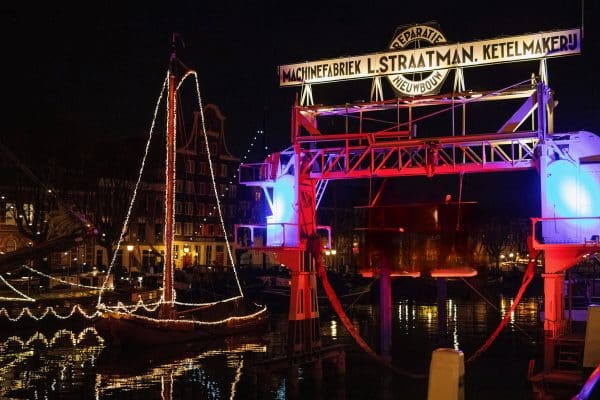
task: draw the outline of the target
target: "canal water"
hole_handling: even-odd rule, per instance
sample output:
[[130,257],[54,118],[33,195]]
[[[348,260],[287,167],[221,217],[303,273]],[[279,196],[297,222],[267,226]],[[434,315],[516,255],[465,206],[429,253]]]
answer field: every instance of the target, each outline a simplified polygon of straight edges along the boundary
[[[257,375],[259,362],[285,354],[287,339],[287,315],[285,311],[275,311],[267,328],[261,334],[188,345],[122,349],[105,346],[92,328],[49,329],[42,332],[3,330],[0,344],[0,399],[324,399],[426,399],[428,369],[432,351],[442,346],[463,350],[466,360],[483,344],[500,320],[500,315],[510,307],[512,299],[499,295],[487,302],[478,297],[446,299],[446,312],[438,312],[437,301],[396,299],[393,307],[392,362],[400,368],[426,377],[417,379],[397,375],[371,360],[355,344],[335,315],[326,307],[321,308],[320,329],[323,346],[346,345],[346,373],[341,377],[332,366],[324,361],[322,380],[316,379],[311,366],[300,366],[295,380],[285,371]],[[540,350],[543,332],[538,321],[540,297],[524,298],[511,319],[511,323],[488,350],[465,368],[465,395],[466,400],[491,399],[532,399],[531,390],[526,378],[529,362]],[[379,344],[378,305],[362,304],[350,307],[349,316],[367,342],[377,350]],[[443,322],[437,318],[445,315]]]

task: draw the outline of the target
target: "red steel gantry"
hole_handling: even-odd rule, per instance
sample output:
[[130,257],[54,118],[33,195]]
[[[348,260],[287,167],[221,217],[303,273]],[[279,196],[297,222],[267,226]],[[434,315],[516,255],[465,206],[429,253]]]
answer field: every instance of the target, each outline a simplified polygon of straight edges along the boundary
[[[241,165],[240,184],[262,188],[272,213],[265,225],[240,225],[236,227],[236,245],[244,247],[239,240],[241,229],[249,230],[252,246],[278,255],[277,260],[289,268],[292,276],[289,320],[294,321],[313,321],[302,332],[315,331],[317,321],[315,256],[307,245],[317,232],[316,210],[329,180],[368,178],[386,178],[443,174],[477,173],[534,169],[539,171],[543,222],[537,218],[533,220],[534,225],[542,223],[541,229],[533,230],[533,250],[545,251],[545,315],[544,328],[549,336],[560,335],[564,330],[563,273],[584,255],[600,248],[595,230],[600,227],[600,212],[577,205],[576,210],[560,215],[556,213],[557,204],[549,194],[549,186],[556,186],[547,170],[555,163],[565,161],[576,166],[573,178],[581,182],[584,175],[600,171],[599,164],[589,161],[600,154],[600,141],[596,135],[586,132],[555,133],[553,121],[555,102],[552,90],[542,81],[530,80],[499,91],[487,92],[464,91],[447,94],[343,104],[339,106],[295,105],[292,110],[291,137],[292,146],[268,157],[265,162]],[[470,132],[466,122],[472,119],[471,106],[477,104],[489,104],[493,106],[499,103],[513,105],[512,115],[492,132]],[[594,220],[586,226],[578,224],[567,240],[553,225],[551,234],[550,220],[556,222],[557,217],[568,217],[576,221],[583,217]],[[446,128],[427,124],[431,118],[446,118]],[[330,246],[331,234],[327,227],[321,227],[328,231],[328,239],[324,246]],[[473,115],[482,111],[478,106],[473,108]],[[592,179],[594,185],[600,187],[600,179]],[[334,123],[320,124],[330,117]]]

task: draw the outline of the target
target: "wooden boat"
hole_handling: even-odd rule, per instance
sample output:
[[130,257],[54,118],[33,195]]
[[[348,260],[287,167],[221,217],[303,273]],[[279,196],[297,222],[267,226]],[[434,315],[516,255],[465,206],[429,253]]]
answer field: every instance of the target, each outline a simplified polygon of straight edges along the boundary
[[[268,318],[267,308],[247,300],[243,295],[242,289],[238,279],[239,296],[217,302],[201,304],[186,304],[177,302],[175,298],[173,252],[175,188],[175,125],[175,95],[176,89],[187,76],[195,75],[195,71],[187,70],[179,82],[175,74],[175,65],[183,65],[172,51],[168,76],[166,162],[165,229],[165,262],[163,276],[163,295],[159,302],[151,306],[139,304],[131,306],[104,307],[104,311],[95,322],[96,329],[107,341],[118,344],[140,345],[176,343],[237,334],[260,328]],[[215,192],[216,202],[220,201]],[[211,163],[210,153],[207,161]],[[199,113],[203,112],[200,105]]]
[[[139,310],[135,312],[122,311],[105,311],[95,322],[95,327],[102,337],[114,344],[155,345],[186,342],[196,340],[211,339],[253,331],[262,327],[268,318],[267,308],[250,302],[241,297],[227,302],[221,302],[201,307],[175,312],[172,316],[168,317],[161,313],[160,308],[153,312],[147,312]],[[172,308],[166,303],[162,303],[165,308]]]

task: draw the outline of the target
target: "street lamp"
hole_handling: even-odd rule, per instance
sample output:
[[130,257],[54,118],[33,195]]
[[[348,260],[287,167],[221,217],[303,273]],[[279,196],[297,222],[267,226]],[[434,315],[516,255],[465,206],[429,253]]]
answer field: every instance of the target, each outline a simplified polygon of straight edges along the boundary
[[126,246],[128,253],[128,264],[129,278],[131,278],[131,273],[132,255],[132,251],[134,250],[134,246],[132,245],[128,245]]
[[332,263],[332,267],[335,272],[338,272],[337,267],[335,261],[335,257],[337,253],[338,252],[334,249],[331,249]]
[[190,251],[190,249],[188,245],[186,243],[183,248],[184,255],[183,260],[183,266],[186,267],[188,266],[188,258]]

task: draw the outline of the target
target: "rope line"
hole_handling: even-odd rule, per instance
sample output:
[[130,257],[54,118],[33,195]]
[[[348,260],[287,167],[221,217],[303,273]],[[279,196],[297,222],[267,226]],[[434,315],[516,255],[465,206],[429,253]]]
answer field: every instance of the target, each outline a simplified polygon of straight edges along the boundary
[[[473,362],[484,352],[490,347],[498,336],[508,323],[512,314],[518,305],[524,293],[534,276],[535,267],[537,264],[538,259],[541,253],[537,252],[535,258],[530,260],[524,274],[521,286],[518,291],[513,303],[495,330],[481,347],[465,361],[465,364],[469,364]],[[534,253],[531,249],[530,253]]]
[[156,103],[152,121],[149,131],[144,153],[131,200],[122,229],[120,233],[116,248],[114,252],[105,278],[103,281],[98,297],[97,307],[102,303],[102,295],[108,282],[110,273],[114,267],[119,250],[128,227],[131,214],[137,196],[137,192],[140,185],[142,176],[147,158],[151,141],[154,131],[157,116],[161,101],[165,91],[168,81],[168,72],[164,80],[158,99]]
[[205,119],[203,108],[202,99],[199,86],[199,82],[197,74],[195,71],[189,71],[188,74],[193,74],[195,78],[196,88],[201,120],[202,131],[204,138],[204,142],[207,154],[213,189],[215,196],[221,227],[224,234],[224,238],[229,259],[231,263],[238,289],[241,297],[245,296],[244,295],[233,256],[227,232],[222,213],[222,211],[215,179],[215,175],[211,155],[206,128]]
[[[380,364],[386,367],[396,374],[402,376],[414,379],[425,379],[425,374],[418,374],[401,369],[379,355],[368,345],[354,326],[347,315],[335,292],[328,279],[326,271],[322,260],[320,243],[315,246],[311,246],[313,250],[318,250],[313,255],[316,260],[318,276],[320,277],[326,294],[334,310],[348,332],[360,348],[364,350],[367,355]],[[316,240],[318,241],[318,236]]]

